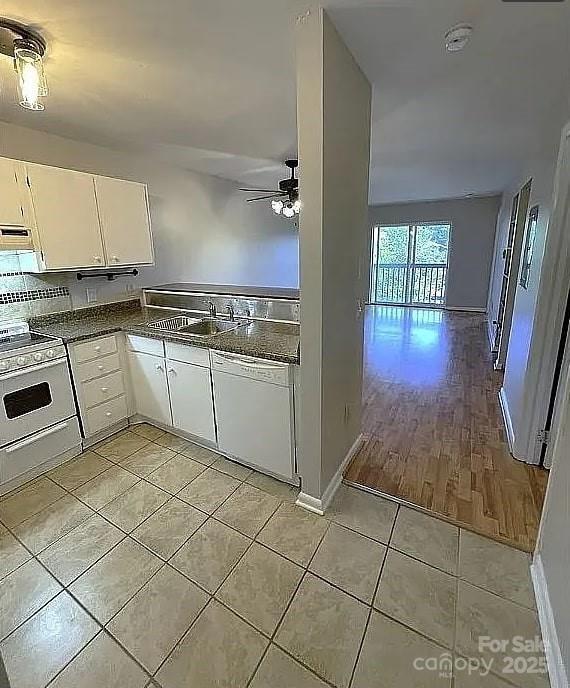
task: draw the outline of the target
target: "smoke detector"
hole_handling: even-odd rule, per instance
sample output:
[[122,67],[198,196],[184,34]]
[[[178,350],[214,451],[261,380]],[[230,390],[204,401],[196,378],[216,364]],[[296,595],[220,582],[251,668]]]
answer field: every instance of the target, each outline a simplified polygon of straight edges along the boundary
[[454,26],[447,31],[445,35],[445,45],[448,52],[454,52],[461,51],[467,44],[473,32],[473,27],[468,24],[462,23]]

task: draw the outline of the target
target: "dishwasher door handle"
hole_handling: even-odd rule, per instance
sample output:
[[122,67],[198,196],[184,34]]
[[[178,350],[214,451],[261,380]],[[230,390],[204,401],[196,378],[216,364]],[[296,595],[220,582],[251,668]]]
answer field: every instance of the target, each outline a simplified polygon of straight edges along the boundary
[[216,353],[215,356],[225,360],[253,370],[283,370],[288,364],[281,363],[269,364],[252,362],[251,360],[240,358],[242,357]]

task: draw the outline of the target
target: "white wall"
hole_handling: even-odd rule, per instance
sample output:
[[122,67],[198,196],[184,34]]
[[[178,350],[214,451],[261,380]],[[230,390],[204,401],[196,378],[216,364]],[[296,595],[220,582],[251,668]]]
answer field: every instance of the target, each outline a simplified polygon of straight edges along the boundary
[[300,220],[301,288],[301,317],[300,444],[299,461],[303,492],[320,501],[360,431],[363,321],[357,307],[361,294],[361,267],[366,239],[370,129],[371,87],[323,9],[314,9],[300,22],[297,34],[299,151],[304,205]]
[[449,255],[449,264],[446,305],[456,308],[465,308],[486,309],[488,288],[492,261],[500,196],[371,206],[369,210],[369,226],[380,224],[412,224],[416,222],[451,222],[452,230]]
[[570,566],[570,368],[567,368],[566,380],[561,380],[561,389],[563,401],[558,413],[554,436],[553,461],[534,559],[533,573],[541,617],[541,623],[546,642],[550,645],[547,649],[552,686],[558,688],[567,687],[570,676],[570,585],[568,576]]
[[533,256],[527,290],[520,286],[517,274],[517,282],[511,328],[505,365],[502,400],[513,430],[512,449],[516,457],[525,459],[527,455],[525,422],[524,411],[525,387],[527,383],[527,371],[535,310],[548,225],[552,209],[552,197],[556,155],[555,151],[549,159],[533,161],[505,194],[500,214],[499,238],[497,244],[496,263],[490,290],[490,319],[496,318],[500,293],[500,285],[502,265],[499,254],[504,247],[510,218],[510,211],[513,198],[528,179],[532,177],[532,184],[529,205],[529,210],[538,203],[539,212]]
[[[156,257],[156,267],[141,269],[138,279],[128,279],[138,287],[174,281],[293,287],[298,287],[298,234],[289,222],[275,215],[266,204],[246,204],[246,195],[237,191],[237,185],[227,180],[191,172],[157,162],[150,158],[92,145],[0,122],[0,155],[35,162],[140,181],[148,183]],[[122,279],[112,283],[91,280],[89,286],[97,285],[102,299],[124,296],[126,282]],[[84,301],[85,283],[79,285],[73,275],[62,279],[70,287],[74,304],[79,305]]]

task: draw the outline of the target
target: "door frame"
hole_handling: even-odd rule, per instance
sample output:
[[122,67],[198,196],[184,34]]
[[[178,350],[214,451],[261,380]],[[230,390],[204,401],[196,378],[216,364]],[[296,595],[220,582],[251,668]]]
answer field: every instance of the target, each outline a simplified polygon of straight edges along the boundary
[[[366,302],[367,305],[390,305],[402,307],[427,308],[438,308],[443,309],[447,307],[447,297],[449,278],[450,257],[452,250],[453,222],[447,219],[436,219],[434,220],[419,220],[395,222],[390,224],[384,224],[380,222],[375,222],[371,224],[369,235],[368,268],[368,288]],[[407,227],[409,234],[407,256],[408,254],[408,267],[413,265],[410,261],[411,257],[415,257],[415,252],[417,232],[413,231],[413,242],[411,228],[429,225],[445,225],[449,227],[446,263],[446,270],[444,284],[444,296],[442,304],[416,303],[411,301],[397,302],[387,302],[379,301],[375,302],[370,299],[373,281],[373,266],[372,261],[374,250],[374,228],[391,227]],[[406,279],[405,283],[406,295],[410,290],[409,279],[413,274],[413,270],[406,270]]]
[[[570,221],[570,121],[562,130],[554,183],[552,212],[549,220],[532,330],[525,385],[517,455],[523,456],[528,463],[536,464],[540,463],[543,446],[543,440],[538,434],[545,428],[566,308],[570,278],[570,231],[565,231]],[[546,466],[551,458],[552,447],[548,446],[545,462]],[[560,403],[559,397],[556,406]]]
[[515,197],[518,199],[516,213],[514,233],[511,251],[504,306],[502,312],[501,323],[496,326],[501,328],[497,354],[494,366],[496,370],[503,370],[506,361],[511,329],[519,273],[525,234],[532,184],[532,177],[521,188]]

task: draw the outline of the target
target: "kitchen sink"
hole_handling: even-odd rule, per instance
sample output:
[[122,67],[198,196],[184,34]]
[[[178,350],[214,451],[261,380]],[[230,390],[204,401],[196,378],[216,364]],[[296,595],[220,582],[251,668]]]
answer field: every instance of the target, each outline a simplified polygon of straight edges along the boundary
[[214,319],[204,319],[197,322],[186,325],[177,330],[177,332],[207,337],[236,329],[245,323],[236,321],[229,321]]
[[147,324],[150,328],[201,337],[211,337],[226,332],[231,331],[249,323],[247,320],[236,320],[234,321],[216,318],[194,318],[186,316],[174,316]]

